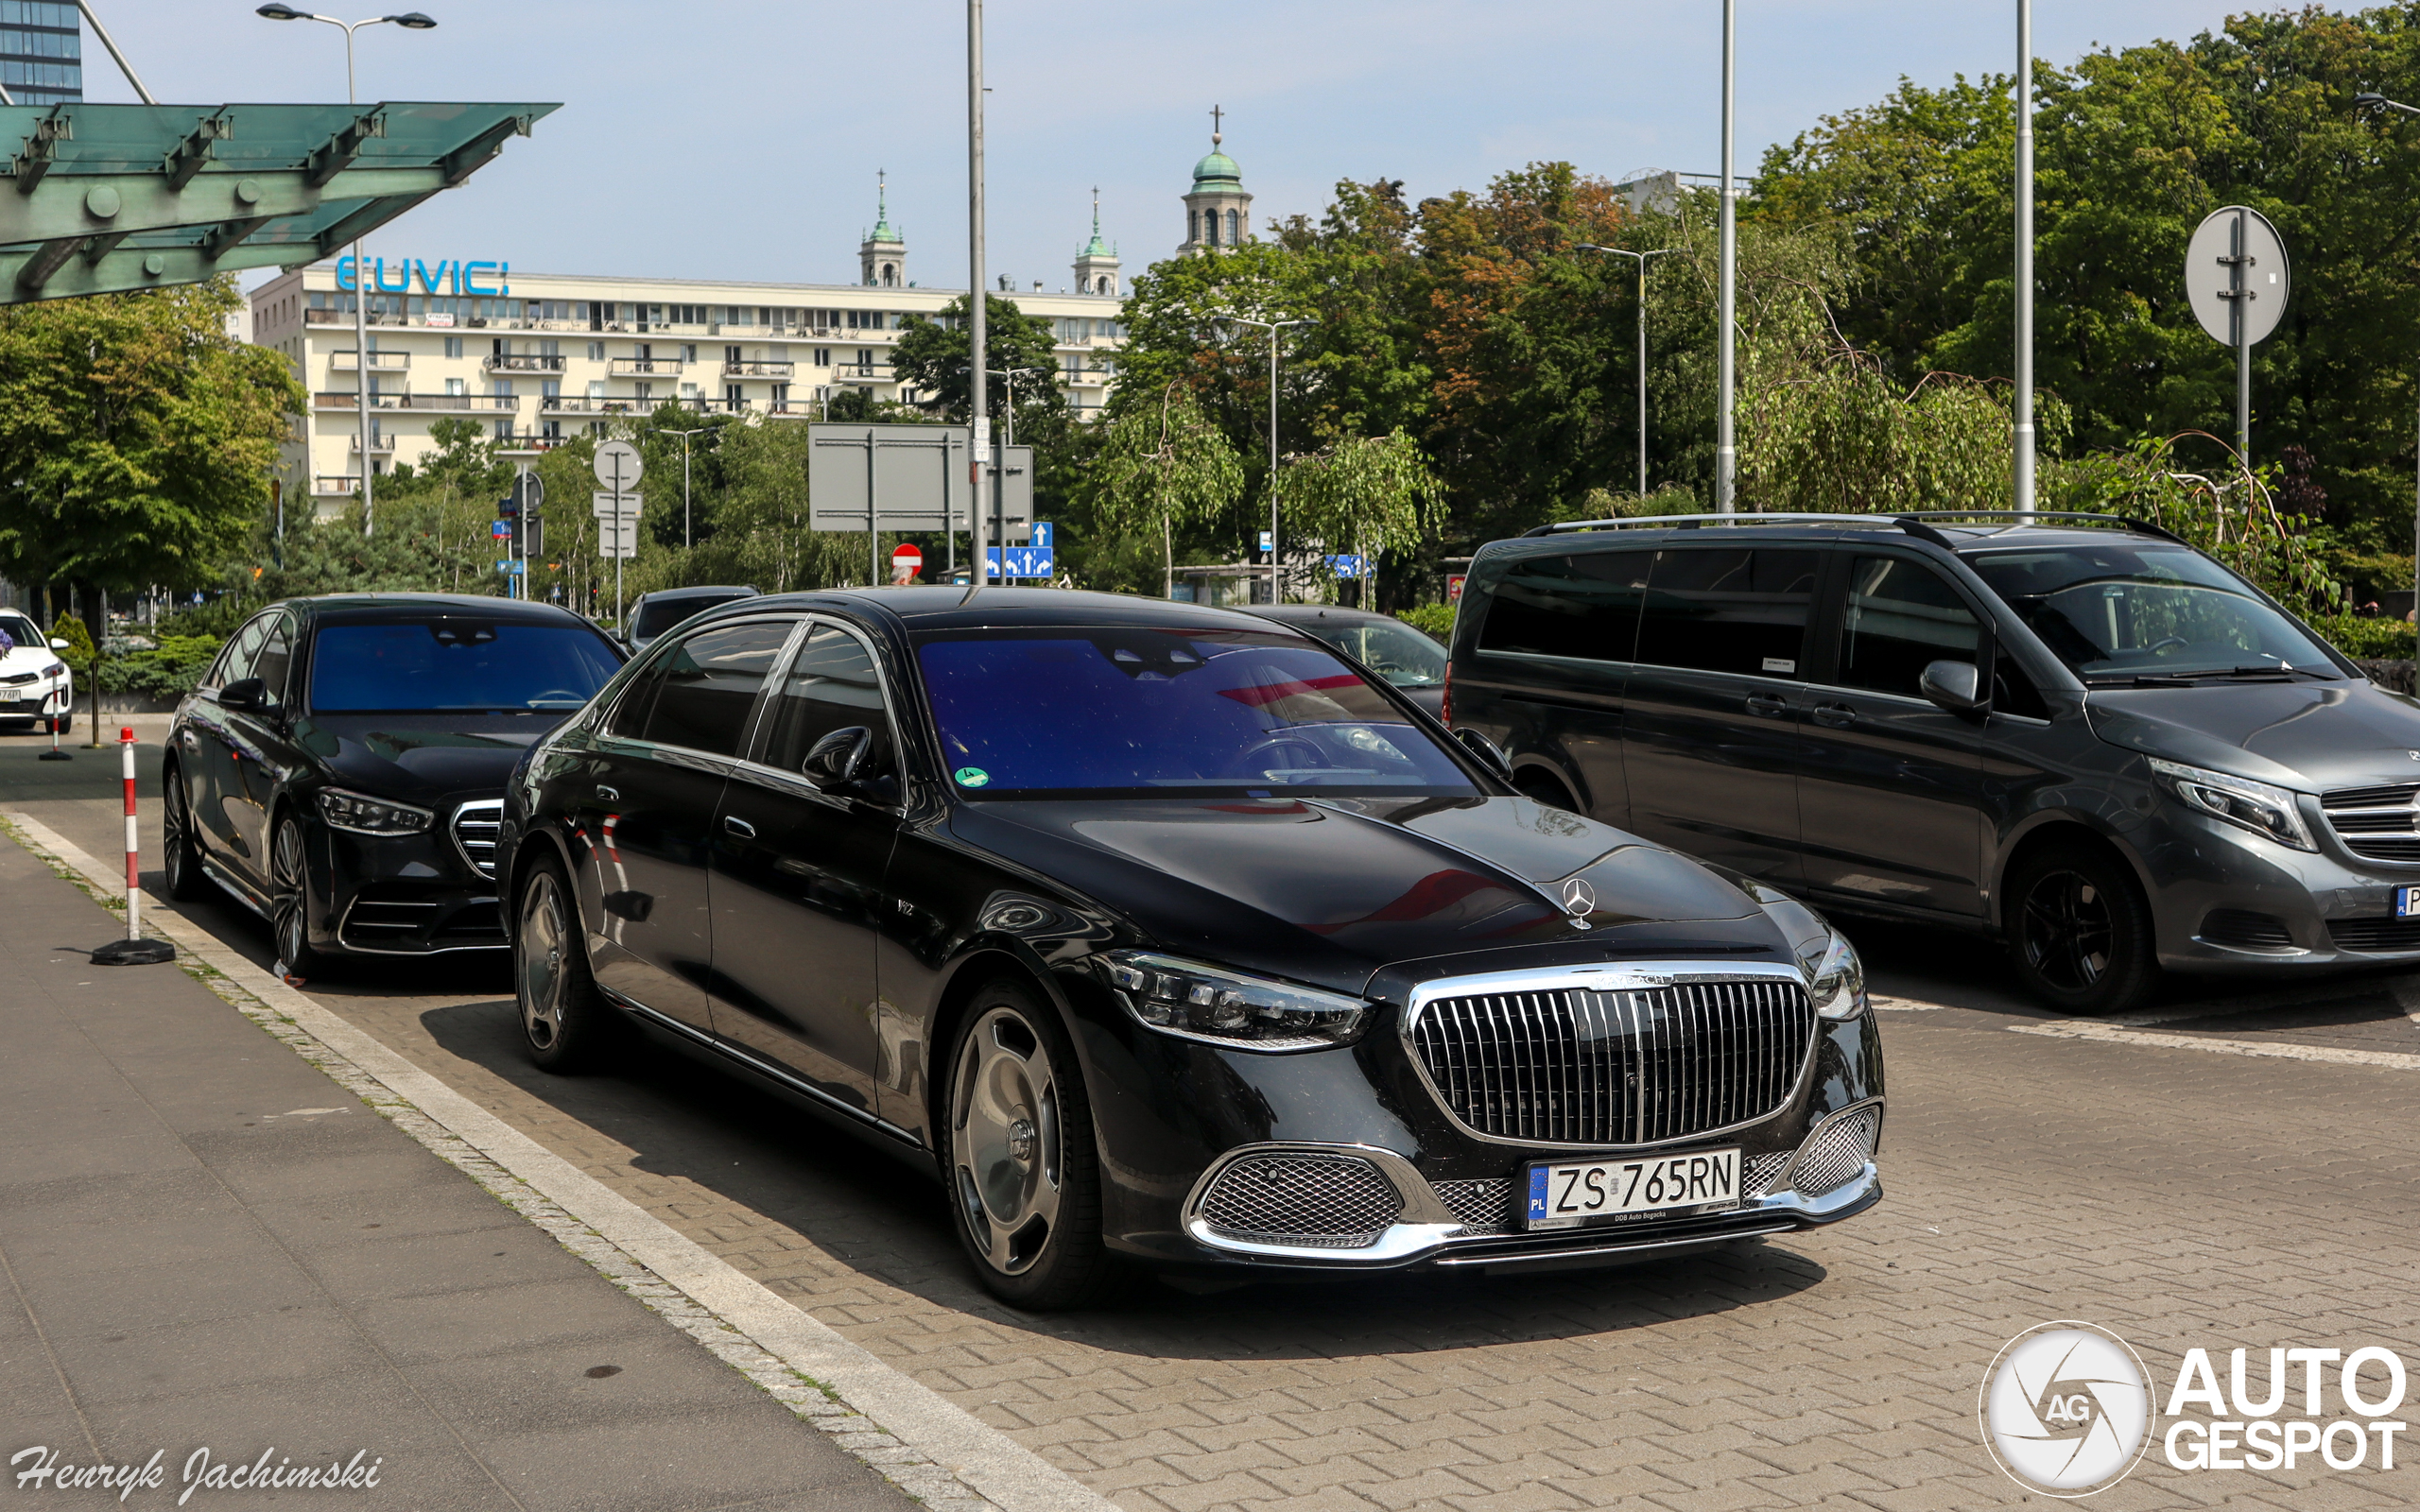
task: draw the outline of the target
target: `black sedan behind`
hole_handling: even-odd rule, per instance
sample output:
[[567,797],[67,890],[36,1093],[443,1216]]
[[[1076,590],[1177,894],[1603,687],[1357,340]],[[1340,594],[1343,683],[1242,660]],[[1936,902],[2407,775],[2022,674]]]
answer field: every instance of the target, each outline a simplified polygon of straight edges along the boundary
[[1341,650],[1394,685],[1415,705],[1443,720],[1447,657],[1445,648],[1425,633],[1396,617],[1340,607],[1315,605],[1257,606],[1252,612],[1307,633]]

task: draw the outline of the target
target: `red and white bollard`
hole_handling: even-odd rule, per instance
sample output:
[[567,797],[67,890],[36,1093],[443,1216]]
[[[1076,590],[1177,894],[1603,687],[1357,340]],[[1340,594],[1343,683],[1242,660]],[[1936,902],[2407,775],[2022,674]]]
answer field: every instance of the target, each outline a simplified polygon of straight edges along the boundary
[[140,930],[139,834],[137,825],[137,799],[135,738],[130,727],[122,727],[120,735],[124,801],[124,832],[127,933],[125,939],[109,943],[93,954],[94,964],[155,964],[174,959],[175,950],[167,941],[142,939]]

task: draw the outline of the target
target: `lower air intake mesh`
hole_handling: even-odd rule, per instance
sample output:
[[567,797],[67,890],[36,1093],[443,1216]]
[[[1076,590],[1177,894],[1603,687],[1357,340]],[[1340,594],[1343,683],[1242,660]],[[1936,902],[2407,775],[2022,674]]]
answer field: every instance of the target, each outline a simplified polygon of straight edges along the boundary
[[1802,1146],[1789,1183],[1805,1196],[1819,1197],[1838,1190],[1858,1177],[1873,1158],[1878,1136],[1881,1110],[1870,1107],[1826,1124]]
[[1392,1184],[1371,1161],[1349,1156],[1311,1154],[1272,1154],[1246,1157],[1223,1168],[1201,1201],[1200,1215],[1219,1234],[1253,1243],[1332,1248],[1359,1248],[1373,1244],[1399,1216],[1404,1202]]

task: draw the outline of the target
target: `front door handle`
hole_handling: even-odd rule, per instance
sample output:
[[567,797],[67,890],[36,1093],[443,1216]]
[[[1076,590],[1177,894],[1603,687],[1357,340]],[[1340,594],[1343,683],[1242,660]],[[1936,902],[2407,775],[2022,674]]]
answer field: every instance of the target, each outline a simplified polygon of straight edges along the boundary
[[1856,721],[1856,712],[1849,705],[1818,705],[1811,713],[1815,723],[1832,728],[1846,728]]
[[1764,717],[1777,717],[1786,714],[1789,709],[1789,701],[1782,697],[1760,695],[1751,695],[1746,700],[1745,706],[1749,713]]
[[596,797],[601,800],[615,803],[621,799],[617,789],[599,783],[595,790]]
[[735,836],[746,839],[753,839],[756,835],[756,830],[752,825],[743,819],[731,816],[726,816],[723,820],[723,826],[727,832]]

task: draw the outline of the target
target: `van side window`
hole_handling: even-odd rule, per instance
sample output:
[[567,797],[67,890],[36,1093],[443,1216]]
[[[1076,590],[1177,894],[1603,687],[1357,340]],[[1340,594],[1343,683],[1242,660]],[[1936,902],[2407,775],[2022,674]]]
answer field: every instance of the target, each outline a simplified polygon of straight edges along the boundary
[[1630,662],[1636,639],[1639,609],[1653,553],[1641,551],[1590,553],[1531,558],[1514,563],[1495,585],[1478,637],[1478,650],[1522,652],[1613,662]]
[[1954,589],[1927,565],[1904,557],[1859,555],[1852,562],[1841,631],[1838,685],[1914,698],[1921,697],[1920,678],[1925,665],[1941,659],[1975,664],[1981,637],[1981,625]]
[[1685,547],[1656,552],[1642,613],[1636,660],[1639,663],[1682,669],[1786,678],[1798,678],[1820,553],[1811,549]]

